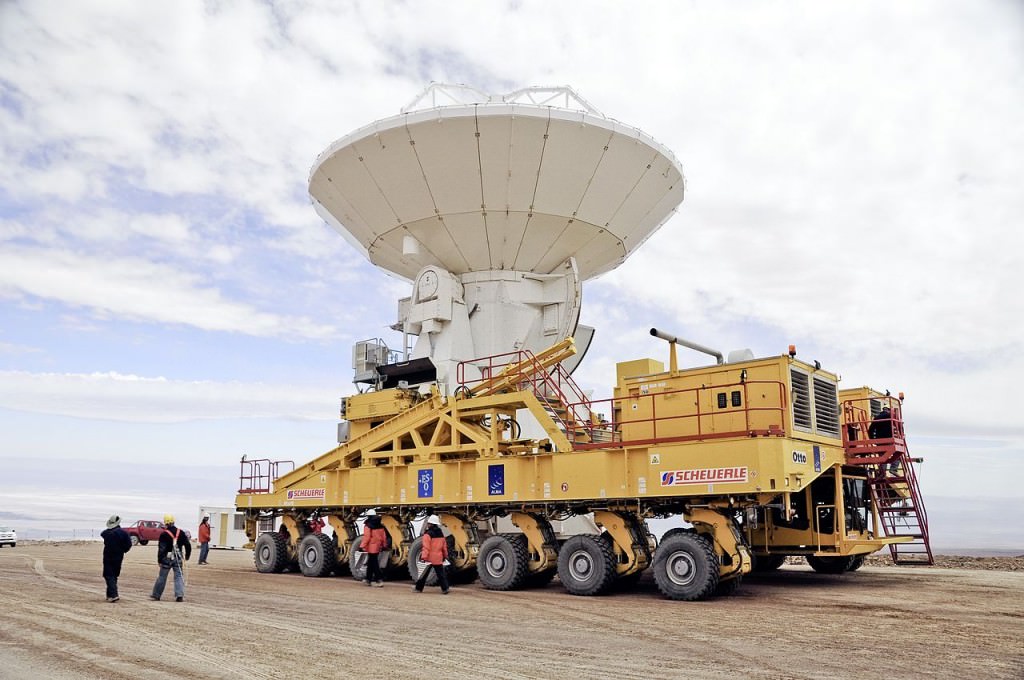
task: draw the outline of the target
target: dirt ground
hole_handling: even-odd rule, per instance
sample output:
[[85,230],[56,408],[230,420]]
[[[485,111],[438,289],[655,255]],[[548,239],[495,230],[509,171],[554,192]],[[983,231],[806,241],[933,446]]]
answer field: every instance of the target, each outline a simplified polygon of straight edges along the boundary
[[544,589],[507,593],[486,591],[478,584],[457,587],[446,597],[435,588],[413,594],[408,581],[388,582],[383,589],[368,588],[347,577],[314,579],[295,574],[263,575],[255,572],[250,551],[213,551],[207,567],[189,563],[186,602],[174,603],[170,584],[162,602],[147,599],[157,572],[154,545],[136,547],[128,553],[120,582],[121,602],[105,603],[101,574],[101,543],[28,543],[0,550],[0,678],[112,679],[127,678],[716,678],[1024,678],[1024,570],[864,566],[859,572],[837,576],[818,575],[801,565],[787,565],[772,575],[746,579],[737,595],[697,604],[663,600],[649,577],[632,589],[602,597],[572,597],[556,581]]

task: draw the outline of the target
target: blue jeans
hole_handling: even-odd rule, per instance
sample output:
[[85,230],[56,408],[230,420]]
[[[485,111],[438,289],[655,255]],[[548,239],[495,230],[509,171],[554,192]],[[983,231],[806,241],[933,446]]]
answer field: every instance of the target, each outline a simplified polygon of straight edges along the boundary
[[204,563],[207,561],[207,557],[209,550],[209,542],[205,542],[200,544],[200,550],[199,561]]
[[172,564],[161,564],[159,574],[153,589],[152,596],[156,598],[160,598],[165,588],[168,574],[173,567],[174,573],[174,589],[175,597],[184,597],[185,591],[184,580],[181,565],[174,561]]

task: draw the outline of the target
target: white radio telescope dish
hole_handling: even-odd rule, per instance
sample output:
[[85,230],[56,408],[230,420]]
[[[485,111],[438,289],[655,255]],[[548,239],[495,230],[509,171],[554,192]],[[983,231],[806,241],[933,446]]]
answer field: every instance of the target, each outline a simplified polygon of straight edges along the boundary
[[374,264],[410,281],[426,266],[435,265],[454,274],[502,270],[549,274],[574,257],[582,281],[618,266],[670,216],[683,198],[684,178],[674,154],[641,131],[607,118],[567,87],[521,89],[505,95],[490,95],[469,87],[432,84],[399,115],[372,123],[334,143],[318,157],[310,176],[309,188],[317,212]]

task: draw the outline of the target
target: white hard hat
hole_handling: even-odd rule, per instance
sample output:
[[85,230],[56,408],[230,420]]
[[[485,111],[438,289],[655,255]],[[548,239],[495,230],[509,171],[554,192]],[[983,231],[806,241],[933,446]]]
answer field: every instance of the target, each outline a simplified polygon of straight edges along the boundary
[[365,512],[366,516],[374,516],[377,514],[375,510],[374,509],[370,509]]
[[425,520],[429,524],[433,524],[438,526],[442,526],[439,517],[436,515],[431,515]]
[[204,512],[202,516],[202,519],[208,519],[210,518],[210,514],[208,512]]

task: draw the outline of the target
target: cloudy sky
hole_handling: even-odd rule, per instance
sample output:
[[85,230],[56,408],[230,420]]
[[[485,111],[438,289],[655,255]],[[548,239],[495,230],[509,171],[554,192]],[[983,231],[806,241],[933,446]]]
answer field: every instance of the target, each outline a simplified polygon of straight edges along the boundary
[[687,176],[687,195],[677,214],[621,268],[585,285],[582,321],[597,328],[596,341],[576,377],[600,396],[609,393],[616,361],[664,354],[664,344],[646,335],[652,325],[726,351],[747,346],[760,356],[783,353],[788,345],[843,376],[843,384],[903,391],[911,452],[925,458],[921,475],[937,544],[1024,548],[1024,530],[1015,527],[980,539],[976,520],[1024,503],[1024,422],[1018,381],[1024,377],[1024,306],[1019,290],[1024,189],[1024,5],[1016,1],[807,3],[388,2],[0,2],[0,470],[0,519],[34,527],[100,526],[110,507],[141,516],[175,510],[192,520],[200,503],[231,503],[240,455],[306,460],[333,446],[339,396],[351,393],[350,347],[355,340],[380,336],[400,344],[387,328],[408,285],[374,268],[316,217],[305,186],[316,155],[355,128],[396,114],[432,81],[468,84],[496,94],[531,85],[569,85],[607,116],[639,128],[675,152]]

